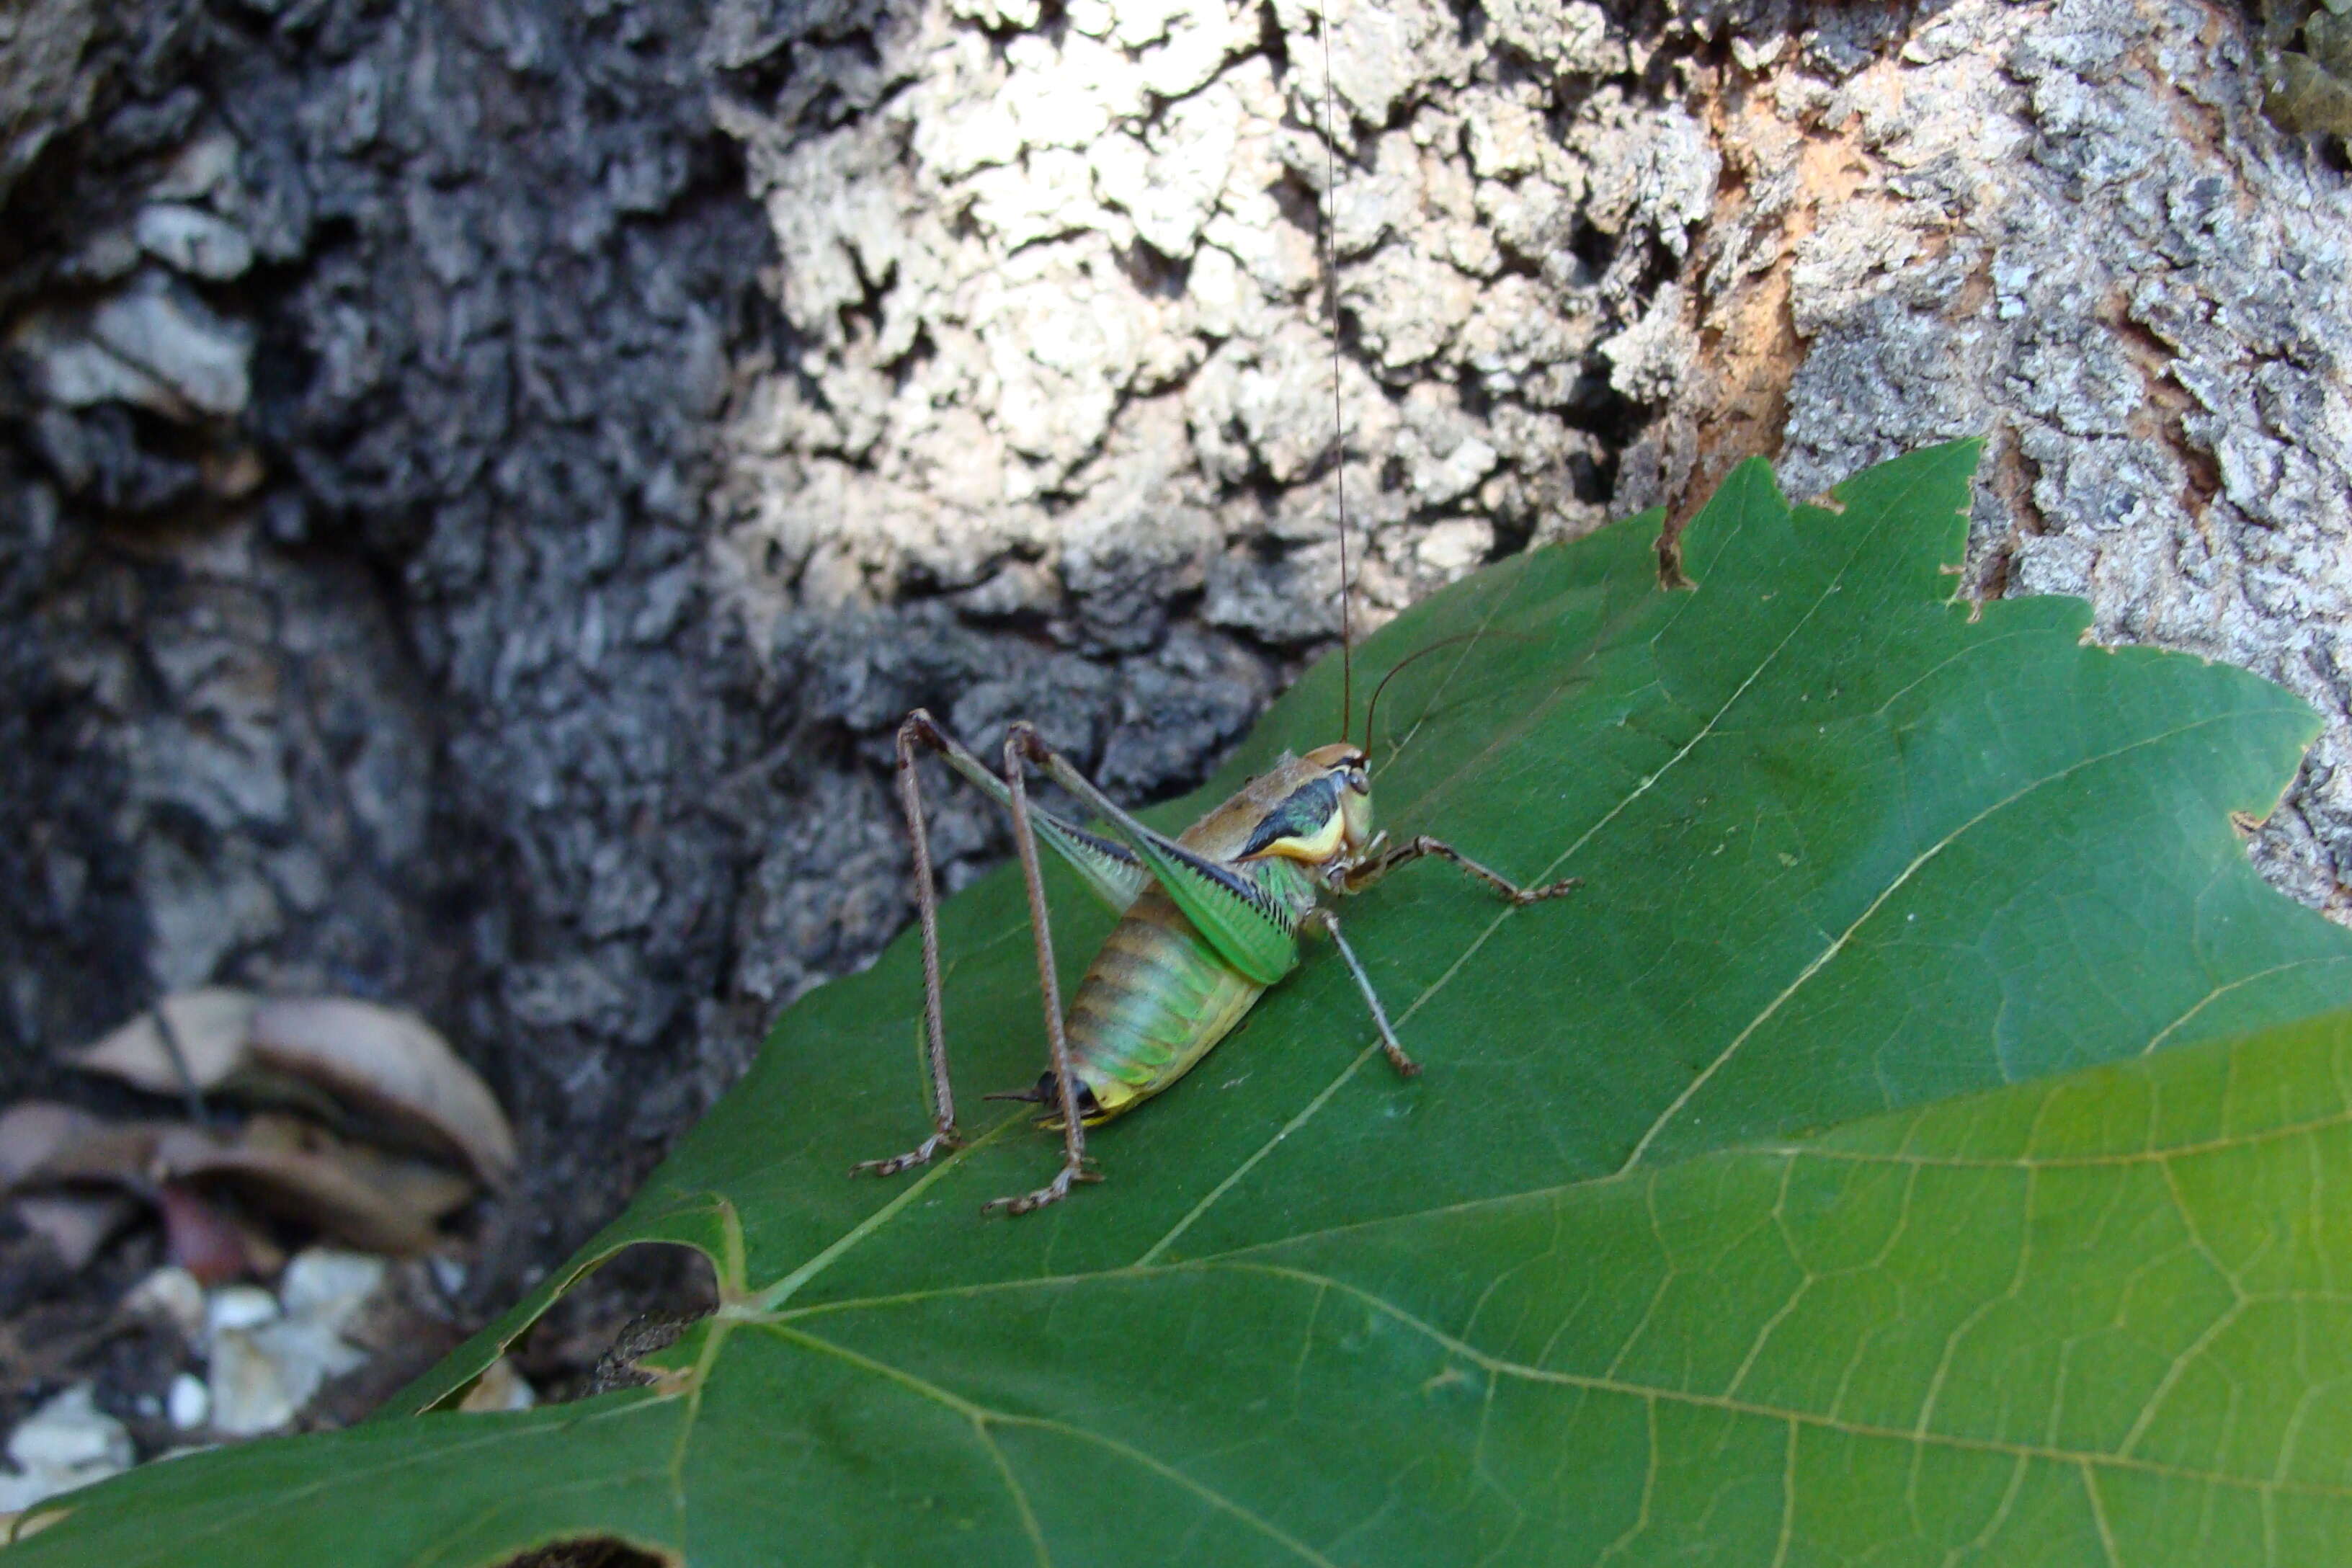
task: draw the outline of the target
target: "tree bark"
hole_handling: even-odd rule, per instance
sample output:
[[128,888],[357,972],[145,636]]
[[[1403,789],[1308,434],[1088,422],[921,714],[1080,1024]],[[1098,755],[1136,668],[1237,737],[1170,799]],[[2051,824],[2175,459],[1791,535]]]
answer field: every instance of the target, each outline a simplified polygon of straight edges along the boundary
[[2262,112],[2267,68],[2243,11],[2187,0],[2064,0],[2046,6],[1961,3],[1927,11],[1844,69],[1822,51],[1733,41],[1706,95],[1732,173],[1686,271],[1680,344],[1696,371],[1625,459],[1621,499],[1685,499],[1744,451],[1777,452],[1783,482],[1801,496],[1894,453],[1961,434],[1988,437],[1961,591],[1979,597],[2060,592],[2089,599],[2101,642],[2156,644],[2253,668],[2312,702],[2326,725],[2282,806],[2251,835],[2254,856],[2275,884],[2337,920],[2352,919],[2352,691],[2351,413],[2344,377],[2352,329],[2346,249],[2352,212],[2341,161],[2320,139],[2281,132]]
[[[43,0],[0,45],[0,302],[10,348],[0,542],[0,777],[19,828],[0,840],[5,1087],[164,988],[212,979],[387,995],[425,1006],[488,1069],[524,1123],[531,1183],[512,1212],[514,1268],[575,1240],[740,1068],[776,1005],[873,955],[910,908],[886,766],[888,727],[922,703],[982,748],[1023,714],[1129,800],[1197,781],[1339,623],[1335,473],[1359,534],[1360,627],[1487,560],[1654,503],[1682,516],[1738,457],[1776,455],[1795,494],[1927,439],[1990,436],[1962,592],[2087,594],[2103,638],[2178,646],[2258,668],[2316,702],[2329,728],[2255,851],[2282,887],[2340,917],[2352,823],[2346,681],[2346,180],[2316,144],[2265,122],[2245,18],[2191,0],[1961,0],[1908,6],[1331,0],[1328,27],[1303,0],[729,5],[179,0],[128,13]],[[990,814],[951,795],[932,844],[956,882],[1003,849]],[[1338,387],[1319,211],[1336,253]]]

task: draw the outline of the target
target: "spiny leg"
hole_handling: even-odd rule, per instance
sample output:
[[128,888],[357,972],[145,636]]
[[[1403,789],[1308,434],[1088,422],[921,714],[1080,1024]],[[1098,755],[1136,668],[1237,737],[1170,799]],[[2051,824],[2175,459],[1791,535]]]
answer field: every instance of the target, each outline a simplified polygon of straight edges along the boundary
[[1512,905],[1525,905],[1561,896],[1581,885],[1580,879],[1573,877],[1531,888],[1522,888],[1440,840],[1425,836],[1418,836],[1348,875],[1346,883],[1349,892],[1360,891],[1395,868],[1430,855],[1450,861],[1465,873],[1483,882]]
[[1024,760],[1049,754],[1032,727],[1023,721],[1010,726],[1005,741],[1004,774],[1010,794],[1009,805],[1030,910],[1052,1065],[1063,1121],[1065,1160],[1062,1168],[1047,1185],[1021,1195],[995,1198],[983,1206],[983,1213],[1002,1206],[1013,1215],[1027,1213],[1064,1198],[1074,1182],[1100,1180],[1099,1173],[1085,1164],[1083,1122],[1065,1032],[1045,900],[1026,796]]
[[903,721],[897,736],[897,780],[912,844],[925,985],[926,1058],[929,1072],[934,1132],[915,1149],[891,1158],[862,1162],[851,1171],[887,1176],[928,1163],[940,1152],[960,1147],[964,1142],[957,1125],[944,1039],[942,982],[937,917],[937,898],[929,850],[922,798],[915,766],[915,746],[919,743],[944,750],[949,742],[926,710],[915,710]]
[[1318,908],[1307,917],[1307,923],[1318,924],[1328,931],[1355,980],[1376,1025],[1385,1056],[1402,1077],[1413,1077],[1421,1073],[1420,1066],[1406,1053],[1395,1037],[1382,1004],[1361,964],[1342,934],[1338,917],[1327,908]]

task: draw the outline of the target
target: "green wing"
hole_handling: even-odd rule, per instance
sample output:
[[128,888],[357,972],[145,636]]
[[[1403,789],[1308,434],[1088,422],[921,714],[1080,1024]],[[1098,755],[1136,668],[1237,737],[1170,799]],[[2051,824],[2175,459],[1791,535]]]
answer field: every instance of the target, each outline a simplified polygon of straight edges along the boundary
[[[1115,913],[1124,914],[1152,878],[1139,859],[1123,844],[1084,830],[1032,803],[1027,811],[1038,837],[1076,869],[1090,891]],[[1004,781],[942,731],[943,753],[950,765],[1002,805],[1009,807],[1010,791]]]
[[1295,917],[1289,909],[1255,882],[1147,830],[1130,841],[1145,865],[1191,921],[1237,971],[1257,984],[1270,985],[1286,975],[1299,962]]
[[1242,872],[1206,858],[1149,828],[1119,808],[1066,761],[1055,754],[1045,764],[1047,773],[1103,818],[1149,874],[1165,889],[1185,916],[1234,969],[1258,984],[1273,985],[1297,966],[1300,956],[1297,937],[1297,911],[1281,893],[1304,891],[1303,880],[1286,862],[1270,862],[1260,871],[1279,885],[1268,886]]
[[1076,827],[1031,804],[1028,812],[1040,838],[1060,854],[1078,873],[1090,890],[1115,913],[1124,914],[1151,879],[1146,868],[1125,846]]

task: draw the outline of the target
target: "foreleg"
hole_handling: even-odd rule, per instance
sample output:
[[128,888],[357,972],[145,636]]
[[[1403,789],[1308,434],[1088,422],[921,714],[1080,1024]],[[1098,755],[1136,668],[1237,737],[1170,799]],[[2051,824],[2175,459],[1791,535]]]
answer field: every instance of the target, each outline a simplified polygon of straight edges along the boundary
[[1524,905],[1559,897],[1580,886],[1580,879],[1573,877],[1537,887],[1522,888],[1446,844],[1427,836],[1418,836],[1406,843],[1389,850],[1346,876],[1345,891],[1360,892],[1395,868],[1430,855],[1450,861],[1465,874],[1483,882],[1512,905]]

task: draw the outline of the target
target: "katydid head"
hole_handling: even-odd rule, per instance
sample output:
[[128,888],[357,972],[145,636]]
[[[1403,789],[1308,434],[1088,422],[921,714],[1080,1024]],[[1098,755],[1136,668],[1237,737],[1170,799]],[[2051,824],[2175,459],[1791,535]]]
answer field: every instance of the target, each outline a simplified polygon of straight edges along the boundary
[[1233,858],[1281,858],[1316,866],[1358,857],[1372,837],[1372,814],[1367,758],[1360,747],[1341,742],[1318,748],[1303,756],[1285,756],[1269,772],[1255,778],[1225,807],[1247,831],[1233,852]]
[[1344,742],[1311,750],[1302,761],[1321,770],[1332,782],[1332,794],[1339,823],[1339,846],[1351,857],[1360,853],[1374,837],[1369,753],[1351,743]]

